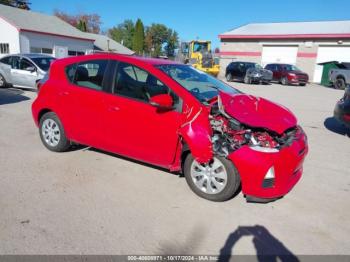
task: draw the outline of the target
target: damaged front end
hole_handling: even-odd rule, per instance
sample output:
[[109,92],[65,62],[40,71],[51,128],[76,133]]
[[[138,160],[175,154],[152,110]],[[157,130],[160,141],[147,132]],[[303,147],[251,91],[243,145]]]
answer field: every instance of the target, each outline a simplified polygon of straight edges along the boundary
[[[277,124],[273,125],[267,120],[272,117],[261,114],[265,109],[259,108],[259,99],[245,95],[239,95],[223,102],[223,95],[219,95],[217,101],[211,107],[209,118],[212,131],[212,149],[214,155],[219,155],[231,160],[237,169],[241,179],[243,193],[247,199],[256,202],[268,202],[277,199],[281,197],[290,191],[300,178],[302,173],[302,165],[308,150],[307,139],[305,134],[301,127],[296,125],[296,121],[294,117],[287,109],[280,107],[275,107],[274,103],[268,104],[266,99],[263,103],[276,109],[269,113],[274,115],[275,121],[281,121]],[[232,115],[238,111],[231,110],[235,107],[240,110],[237,116],[242,120],[242,113],[245,110],[249,112],[247,119],[248,124],[238,120]],[[277,110],[282,110],[288,113],[284,114]],[[262,125],[264,119],[266,126]],[[278,118],[283,115],[283,120]],[[285,124],[280,124],[282,120]]]
[[296,126],[290,128],[281,134],[269,130],[262,127],[252,127],[240,122],[226,113],[223,106],[220,95],[217,102],[211,107],[210,122],[213,132],[212,139],[213,149],[214,153],[224,157],[226,157],[233,152],[245,145],[249,146],[253,150],[268,153],[273,153],[277,152],[284,147],[289,146],[298,138],[300,133],[303,132],[301,128]]

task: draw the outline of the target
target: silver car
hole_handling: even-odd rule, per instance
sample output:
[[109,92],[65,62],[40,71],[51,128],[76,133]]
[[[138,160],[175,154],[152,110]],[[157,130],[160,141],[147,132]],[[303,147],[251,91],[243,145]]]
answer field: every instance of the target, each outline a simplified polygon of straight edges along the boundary
[[56,59],[51,56],[40,54],[20,54],[16,55],[10,55],[0,58],[0,87],[5,87],[11,85],[15,87],[26,88],[36,88],[36,84],[39,80],[43,78],[49,69],[51,62]]

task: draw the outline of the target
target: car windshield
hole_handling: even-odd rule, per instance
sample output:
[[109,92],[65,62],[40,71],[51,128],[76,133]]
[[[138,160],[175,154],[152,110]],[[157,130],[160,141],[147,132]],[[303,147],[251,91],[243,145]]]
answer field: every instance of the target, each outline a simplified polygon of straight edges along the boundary
[[262,69],[262,68],[259,64],[253,63],[247,63],[246,66],[247,68],[251,68]]
[[283,66],[286,71],[300,71],[299,68],[295,67],[297,66],[291,65],[285,65]]
[[34,63],[41,69],[42,69],[42,70],[47,72],[50,67],[51,62],[55,60],[55,58],[47,57],[39,57],[35,58],[31,58]]
[[241,92],[230,86],[203,72],[196,69],[191,66],[185,65],[158,65],[157,67],[193,94],[197,99],[203,103],[210,101],[213,98],[218,95],[219,91],[234,94],[240,93]]

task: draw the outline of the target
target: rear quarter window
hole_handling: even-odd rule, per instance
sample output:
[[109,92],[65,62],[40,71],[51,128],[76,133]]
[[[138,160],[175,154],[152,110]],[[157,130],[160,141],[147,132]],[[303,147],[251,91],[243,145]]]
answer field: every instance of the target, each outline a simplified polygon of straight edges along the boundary
[[66,75],[69,81],[75,85],[101,91],[103,90],[103,83],[104,77],[108,62],[108,60],[90,60],[68,66],[66,68]]
[[73,83],[74,81],[75,74],[77,66],[77,64],[75,64],[67,66],[65,72],[66,70],[66,74],[68,81],[69,79],[69,82]]

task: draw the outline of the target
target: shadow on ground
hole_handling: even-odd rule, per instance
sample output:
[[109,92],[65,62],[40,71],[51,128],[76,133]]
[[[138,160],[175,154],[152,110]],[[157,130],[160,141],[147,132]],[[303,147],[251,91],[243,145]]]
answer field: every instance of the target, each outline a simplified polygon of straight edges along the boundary
[[350,137],[350,128],[348,128],[343,125],[333,117],[328,117],[324,122],[324,126],[329,130],[333,132],[341,135],[345,135],[349,137]]
[[24,91],[16,89],[0,89],[0,105],[3,105],[16,103],[28,100],[30,100],[30,98],[26,96],[23,95]]
[[218,261],[223,262],[232,261],[232,257],[233,248],[235,245],[241,238],[250,236],[254,237],[252,241],[256,249],[257,261],[273,261],[292,262],[296,262],[300,260],[280,241],[276,238],[264,227],[259,225],[254,226],[240,226],[232,233],[228,237],[224,245],[221,249]]

